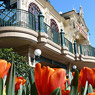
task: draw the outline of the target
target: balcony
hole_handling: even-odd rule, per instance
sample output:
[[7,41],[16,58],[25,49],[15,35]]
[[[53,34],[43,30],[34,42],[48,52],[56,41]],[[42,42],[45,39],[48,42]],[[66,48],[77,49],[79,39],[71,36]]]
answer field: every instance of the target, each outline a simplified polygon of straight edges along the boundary
[[[61,31],[59,34],[55,29],[52,28],[44,22],[42,14],[40,14],[38,18],[38,23],[36,20],[34,15],[27,11],[18,9],[0,9],[0,30],[1,34],[0,35],[4,35],[0,37],[16,37],[28,39],[29,44],[31,41],[33,45],[35,42],[37,47],[37,43],[39,48],[39,44],[43,50],[47,50],[47,55],[49,49],[49,53],[54,54],[55,52],[56,56],[56,58],[59,54],[61,58],[62,57],[61,60],[64,60],[62,59],[63,57],[67,60],[69,59],[73,61],[71,62],[78,61],[87,61],[88,59],[92,62],[95,62],[95,48],[91,46],[85,45],[80,45],[80,49],[77,48],[77,43],[73,43],[69,41],[69,40],[64,37],[64,32]],[[78,55],[77,57],[76,59],[76,55]]]
[[36,25],[35,16],[29,12],[25,11],[26,10],[14,9],[1,9],[0,12],[0,27],[11,26],[15,26],[27,28],[31,29],[35,31],[36,31]]
[[95,48],[89,45],[81,45],[80,48],[81,46],[80,50],[81,48],[81,54],[85,56],[91,56],[95,57]]

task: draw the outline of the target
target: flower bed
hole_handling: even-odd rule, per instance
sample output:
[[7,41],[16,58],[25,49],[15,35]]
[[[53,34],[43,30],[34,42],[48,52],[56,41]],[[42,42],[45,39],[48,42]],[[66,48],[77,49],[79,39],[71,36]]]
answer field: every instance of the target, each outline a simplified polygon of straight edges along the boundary
[[[72,81],[69,76],[69,79],[66,78],[66,73],[64,69],[62,68],[50,68],[49,66],[41,68],[41,64],[39,63],[36,64],[35,70],[35,74],[33,74],[32,69],[30,70],[29,75],[26,80],[22,77],[17,77],[15,74],[15,65],[13,62],[12,65],[6,61],[1,59],[0,62],[0,95],[95,95],[94,89],[92,88],[95,88],[95,68],[91,69],[87,67],[83,67],[80,72],[80,74],[78,70],[76,70],[71,76],[73,77]],[[70,79],[71,81],[69,81]]]

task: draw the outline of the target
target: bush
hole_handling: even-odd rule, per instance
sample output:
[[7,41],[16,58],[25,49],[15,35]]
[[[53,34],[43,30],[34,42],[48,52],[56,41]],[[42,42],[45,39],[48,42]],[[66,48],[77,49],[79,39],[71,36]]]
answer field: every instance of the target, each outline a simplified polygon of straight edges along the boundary
[[26,60],[26,57],[21,56],[19,55],[15,52],[14,52],[12,48],[8,49],[8,48],[3,49],[5,48],[1,48],[0,51],[0,59],[4,59],[11,63],[14,63],[15,65],[16,75],[19,76],[23,76],[25,78],[29,76],[29,72],[30,68],[31,68]]

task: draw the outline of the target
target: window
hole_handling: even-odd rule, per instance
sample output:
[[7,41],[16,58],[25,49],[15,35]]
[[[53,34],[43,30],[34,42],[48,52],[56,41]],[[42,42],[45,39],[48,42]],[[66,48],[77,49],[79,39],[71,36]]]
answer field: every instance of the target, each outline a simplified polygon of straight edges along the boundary
[[56,20],[51,19],[51,25],[50,23],[51,30],[49,34],[50,39],[54,42],[58,44],[59,44],[60,40],[59,42],[59,30],[56,22],[54,21]]
[[[33,19],[36,19],[34,20],[35,21],[36,29],[38,31],[38,15],[39,15],[40,10],[39,7],[35,3],[30,3],[28,11],[31,12],[35,16],[35,18],[33,18]],[[32,18],[31,19],[32,19]]]

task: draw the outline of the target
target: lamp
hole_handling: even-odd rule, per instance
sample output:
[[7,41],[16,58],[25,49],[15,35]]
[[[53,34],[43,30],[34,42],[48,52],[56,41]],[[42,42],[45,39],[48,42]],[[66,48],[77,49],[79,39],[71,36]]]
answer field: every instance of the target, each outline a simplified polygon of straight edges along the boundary
[[32,58],[33,62],[32,60],[33,64],[32,68],[33,67],[35,67],[35,62],[36,64],[37,56],[39,58],[41,54],[42,53],[40,49],[36,49],[34,52],[34,58]]
[[77,68],[77,66],[75,65],[73,65],[73,69],[76,70]]
[[41,51],[40,49],[36,49],[34,52],[35,57],[36,56],[40,56],[42,52]]

